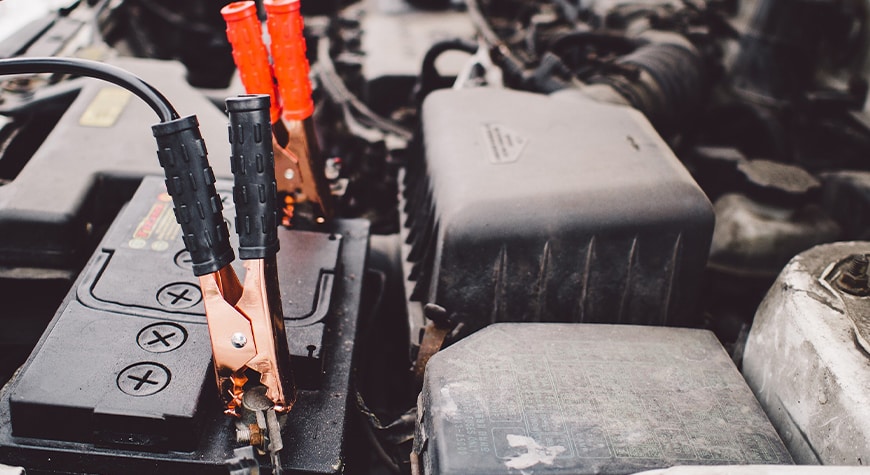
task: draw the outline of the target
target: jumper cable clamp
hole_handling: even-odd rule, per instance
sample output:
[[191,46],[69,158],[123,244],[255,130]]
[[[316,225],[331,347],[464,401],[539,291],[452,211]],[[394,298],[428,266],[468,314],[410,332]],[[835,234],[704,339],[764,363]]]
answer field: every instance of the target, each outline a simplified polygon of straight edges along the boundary
[[227,25],[227,36],[232,46],[234,60],[248,94],[269,94],[272,99],[270,114],[274,135],[273,144],[276,161],[276,177],[279,191],[290,199],[285,212],[290,218],[297,206],[301,206],[312,221],[320,223],[333,217],[332,195],[324,174],[324,163],[315,134],[312,116],[314,108],[305,41],[299,0],[265,0],[264,5],[267,15],[267,26],[270,38],[271,59],[263,40],[255,3],[251,0],[231,3],[222,8],[221,12]]

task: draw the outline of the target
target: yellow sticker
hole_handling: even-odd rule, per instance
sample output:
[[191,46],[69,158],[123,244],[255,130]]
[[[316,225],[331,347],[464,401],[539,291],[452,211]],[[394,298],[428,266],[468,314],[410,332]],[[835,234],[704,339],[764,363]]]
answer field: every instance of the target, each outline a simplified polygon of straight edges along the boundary
[[100,127],[107,128],[113,126],[129,101],[131,96],[131,93],[123,89],[112,87],[108,87],[100,90],[89,105],[82,115],[79,121],[80,125],[88,127]]

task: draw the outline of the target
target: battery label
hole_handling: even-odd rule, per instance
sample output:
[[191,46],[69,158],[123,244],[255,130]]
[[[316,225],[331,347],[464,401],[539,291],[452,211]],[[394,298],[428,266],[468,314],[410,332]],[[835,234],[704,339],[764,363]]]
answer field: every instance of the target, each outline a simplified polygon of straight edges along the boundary
[[127,91],[123,89],[112,87],[108,87],[100,90],[80,118],[79,122],[80,126],[110,128],[115,124],[131,98],[131,94]]
[[147,213],[136,227],[127,245],[130,249],[155,251],[160,252],[169,249],[171,243],[177,239],[181,228],[176,221],[174,216],[171,198],[165,191],[159,195]]

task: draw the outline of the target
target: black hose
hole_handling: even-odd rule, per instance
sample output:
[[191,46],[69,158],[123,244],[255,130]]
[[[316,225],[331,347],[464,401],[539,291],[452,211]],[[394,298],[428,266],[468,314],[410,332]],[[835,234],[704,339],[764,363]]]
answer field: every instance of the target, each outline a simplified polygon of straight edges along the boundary
[[[625,71],[612,73],[608,72],[590,78],[589,84],[606,84],[610,86],[626,99],[632,106],[644,113],[657,129],[663,133],[673,132],[693,116],[693,112],[699,103],[706,87],[705,69],[700,55],[692,48],[680,45],[667,43],[658,43],[644,46],[618,60],[617,65]],[[625,73],[632,70],[636,71],[634,75]]]
[[115,84],[128,90],[148,104],[160,118],[161,122],[166,122],[179,118],[178,114],[166,98],[158,91],[135,75],[118,67],[99,62],[75,58],[35,57],[31,58],[16,58],[0,60],[0,76],[6,75],[53,73],[80,75],[103,80]]
[[420,77],[416,94],[416,98],[419,104],[431,92],[440,88],[449,87],[451,81],[440,74],[436,66],[437,59],[444,53],[450,51],[459,51],[474,55],[478,47],[477,45],[464,39],[457,38],[438,42],[431,46],[425,55],[422,64]]
[[622,34],[597,31],[573,31],[554,37],[550,43],[548,49],[558,55],[564,48],[582,46],[588,44],[592,44],[604,47],[610,49],[615,53],[619,55],[628,54],[646,43],[645,41],[635,38],[630,38]]

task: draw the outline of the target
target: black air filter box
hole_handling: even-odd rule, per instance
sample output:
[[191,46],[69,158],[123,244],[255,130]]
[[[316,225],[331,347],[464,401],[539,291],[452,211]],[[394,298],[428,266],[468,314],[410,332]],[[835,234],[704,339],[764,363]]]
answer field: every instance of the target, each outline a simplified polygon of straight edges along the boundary
[[526,474],[633,474],[644,470],[679,465],[791,464],[791,457],[737,369],[713,334],[705,330],[643,327],[628,325],[528,324],[509,323],[490,326],[433,356],[429,362],[419,403],[415,449],[423,475]]
[[711,203],[643,115],[628,107],[599,103],[574,95],[555,97],[498,89],[439,90],[428,97],[422,111],[423,136],[421,156],[409,166],[404,181],[404,255],[413,340],[423,322],[421,303],[439,304],[464,325],[460,336],[497,321],[584,322],[691,325],[700,317],[694,310],[695,293],[706,261],[714,220]]

